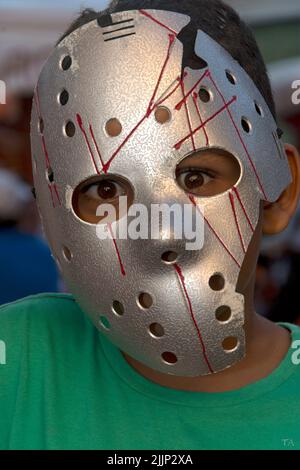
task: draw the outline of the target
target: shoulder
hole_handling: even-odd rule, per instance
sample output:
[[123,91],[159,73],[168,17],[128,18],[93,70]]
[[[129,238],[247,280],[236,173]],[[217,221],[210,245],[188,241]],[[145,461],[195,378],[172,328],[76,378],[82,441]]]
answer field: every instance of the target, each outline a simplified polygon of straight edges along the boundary
[[0,306],[0,340],[15,344],[16,349],[21,342],[27,342],[36,338],[45,338],[56,334],[58,338],[64,333],[65,339],[70,338],[84,327],[91,328],[92,326],[71,295],[65,294],[38,294],[40,295],[30,296],[12,303]]
[[44,294],[34,295],[6,304],[0,306],[0,322],[17,317],[20,319],[20,317],[35,315],[45,317],[49,315],[54,316],[61,315],[65,316],[71,314],[78,315],[82,315],[82,313],[71,294],[64,294],[46,293]]

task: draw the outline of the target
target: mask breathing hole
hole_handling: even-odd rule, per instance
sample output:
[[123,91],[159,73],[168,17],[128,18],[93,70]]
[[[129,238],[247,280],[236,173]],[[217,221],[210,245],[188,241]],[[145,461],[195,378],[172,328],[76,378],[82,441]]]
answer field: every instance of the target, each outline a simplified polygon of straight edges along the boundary
[[264,116],[264,114],[261,106],[255,101],[254,102],[255,108],[258,115],[262,117]]
[[61,63],[61,66],[64,71],[68,70],[68,68],[69,70],[72,64],[72,58],[68,55],[64,57]]
[[141,293],[138,298],[138,303],[140,307],[144,309],[148,309],[151,308],[152,304],[153,304],[153,300],[150,294],[146,293]]
[[204,103],[207,103],[211,101],[212,97],[212,95],[210,91],[206,88],[202,86],[199,91],[199,96],[200,100]]
[[46,171],[46,175],[49,182],[51,185],[54,181],[54,173],[51,167],[48,167]]
[[121,134],[122,130],[122,126],[120,122],[117,118],[111,118],[113,119],[108,120],[105,127],[106,133],[111,137],[115,137]]
[[218,307],[215,313],[216,317],[217,320],[222,323],[229,321],[232,315],[231,308],[228,306],[223,305],[223,306]]
[[66,105],[69,100],[69,94],[67,90],[63,90],[60,94],[59,97],[59,101],[62,106]]
[[164,362],[169,365],[173,365],[173,364],[177,363],[178,360],[175,354],[171,352],[164,352],[161,356]]
[[109,330],[111,327],[109,320],[104,316],[100,316],[99,321],[100,325],[106,329],[107,330]]
[[118,301],[114,301],[113,304],[113,311],[116,315],[121,316],[124,314],[124,307],[122,303]]
[[248,134],[250,134],[252,131],[252,126],[250,122],[247,118],[243,117],[242,116],[241,123],[242,127],[244,131]]
[[75,134],[76,129],[74,123],[72,121],[68,121],[65,126],[65,134],[69,137],[73,137]]
[[170,121],[171,119],[171,114],[170,110],[166,107],[162,106],[160,108],[159,106],[155,112],[155,118],[158,123],[163,124],[164,124]]
[[237,80],[236,79],[232,72],[228,70],[226,70],[226,76],[229,82],[233,85],[235,85]]
[[66,261],[71,262],[71,261],[73,257],[73,255],[69,248],[65,246],[63,246],[62,253],[63,251],[63,255],[66,260]]
[[209,285],[212,290],[216,291],[220,291],[224,288],[225,284],[225,282],[224,277],[220,274],[215,274],[209,278]]
[[232,352],[237,349],[239,341],[238,342],[238,338],[234,337],[227,337],[223,340],[222,345],[224,351],[228,352]]
[[169,264],[175,263],[177,261],[178,255],[176,252],[172,251],[167,251],[162,254],[161,258],[164,263]]
[[159,338],[164,336],[164,328],[158,323],[152,323],[149,328],[149,331],[152,336],[156,338]]
[[38,124],[38,129],[41,135],[42,134],[44,133],[44,122],[42,118],[40,118]]

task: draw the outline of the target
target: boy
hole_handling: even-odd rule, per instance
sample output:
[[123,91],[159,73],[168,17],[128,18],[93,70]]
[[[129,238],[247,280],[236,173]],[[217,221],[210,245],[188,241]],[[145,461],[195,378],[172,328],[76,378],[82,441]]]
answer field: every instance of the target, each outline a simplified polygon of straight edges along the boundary
[[[254,275],[262,232],[275,235],[286,227],[297,206],[299,195],[299,158],[295,147],[281,144],[273,100],[263,61],[250,32],[231,9],[218,0],[200,0],[191,2],[130,0],[112,3],[104,13],[86,11],[65,34],[44,67],[35,95],[32,119],[33,164],[37,201],[52,251],[74,297],[47,295],[29,298],[3,307],[0,318],[1,339],[5,347],[5,365],[1,366],[0,439],[2,449],[281,449],[287,442],[300,449],[300,405],[298,395],[300,379],[296,349],[300,336],[298,326],[274,324],[255,314],[253,303]],[[204,241],[202,249],[188,249],[187,237],[172,237],[159,225],[159,238],[136,235],[127,238],[115,235],[136,203],[148,210],[155,204],[186,206],[204,223]],[[106,218],[112,208],[116,217]],[[111,236],[103,239],[104,227]]]

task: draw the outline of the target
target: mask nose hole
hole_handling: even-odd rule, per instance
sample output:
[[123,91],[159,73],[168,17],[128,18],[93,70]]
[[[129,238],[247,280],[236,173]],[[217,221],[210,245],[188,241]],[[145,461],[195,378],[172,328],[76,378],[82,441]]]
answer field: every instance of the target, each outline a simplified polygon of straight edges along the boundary
[[167,264],[172,264],[176,262],[178,257],[178,254],[174,251],[167,251],[163,253],[161,257],[162,261]]

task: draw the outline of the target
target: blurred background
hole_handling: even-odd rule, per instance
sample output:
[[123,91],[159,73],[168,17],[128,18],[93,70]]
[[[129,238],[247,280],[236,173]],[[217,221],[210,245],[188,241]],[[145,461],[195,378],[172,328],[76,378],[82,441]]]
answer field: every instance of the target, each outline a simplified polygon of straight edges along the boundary
[[[28,295],[45,291],[50,292],[64,290],[63,286],[43,237],[33,198],[30,193],[32,182],[29,133],[30,113],[33,89],[43,64],[58,38],[84,6],[101,10],[110,2],[103,0],[63,0],[0,0],[0,79],[6,83],[6,104],[0,104],[0,304]],[[300,0],[227,0],[252,27],[268,67],[280,120],[279,126],[284,130],[284,140],[292,143],[300,149],[300,104],[292,103],[292,83],[300,79]],[[257,271],[256,304],[257,311],[275,321],[288,321],[300,324],[300,315],[297,297],[297,281],[300,277],[300,208],[290,226],[281,236],[264,238]]]

